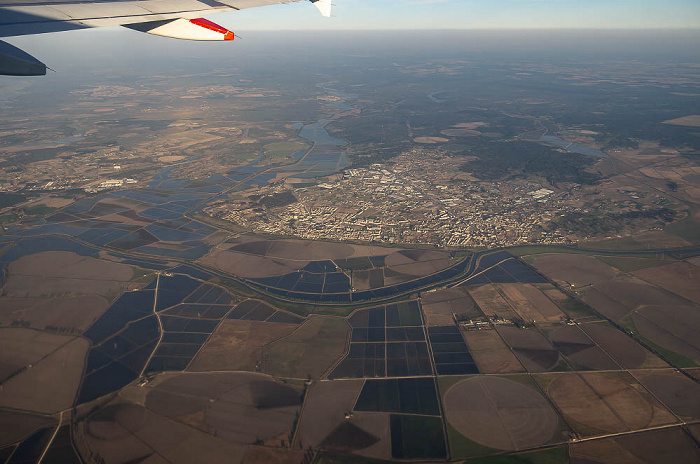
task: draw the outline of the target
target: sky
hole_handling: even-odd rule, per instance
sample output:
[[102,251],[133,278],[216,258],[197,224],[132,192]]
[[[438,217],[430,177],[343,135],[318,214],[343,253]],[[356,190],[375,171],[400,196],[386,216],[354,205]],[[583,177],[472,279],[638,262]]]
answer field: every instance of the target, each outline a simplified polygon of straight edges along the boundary
[[[249,40],[245,40],[247,31],[307,31],[322,30],[341,31],[398,29],[416,31],[414,47],[420,47],[425,38],[421,29],[453,29],[488,30],[475,32],[490,34],[489,29],[500,38],[507,38],[508,34],[494,31],[504,29],[527,30],[521,34],[535,34],[531,30],[544,29],[538,43],[522,43],[511,36],[510,45],[543,48],[560,46],[605,51],[619,47],[621,42],[637,42],[640,33],[620,32],[600,43],[590,42],[591,38],[606,37],[607,33],[582,31],[587,37],[580,38],[569,29],[644,29],[642,37],[660,45],[656,51],[670,54],[675,50],[698,49],[694,45],[700,36],[700,0],[335,0],[334,17],[325,18],[307,1],[209,15],[208,18],[237,33],[244,39],[233,44],[196,43],[153,36],[117,27],[9,38],[5,39],[53,67],[64,70],[76,64],[82,69],[92,69],[113,62],[118,55],[123,62],[131,56],[146,59],[209,55],[220,53],[226,45],[226,55],[250,54],[261,39],[252,32]],[[370,48],[363,39],[339,34],[347,43],[368,53],[383,44],[372,43]],[[663,42],[664,31],[647,31],[647,29],[692,29],[689,35],[679,35]],[[311,41],[310,35],[289,41],[304,44],[303,40]],[[552,28],[565,37],[554,38]]]
[[215,15],[211,18],[225,26],[241,30],[345,29],[349,30],[376,29],[494,29],[589,28],[621,29],[636,28],[700,28],[700,0],[334,0],[334,18],[322,18],[308,2],[278,5]]

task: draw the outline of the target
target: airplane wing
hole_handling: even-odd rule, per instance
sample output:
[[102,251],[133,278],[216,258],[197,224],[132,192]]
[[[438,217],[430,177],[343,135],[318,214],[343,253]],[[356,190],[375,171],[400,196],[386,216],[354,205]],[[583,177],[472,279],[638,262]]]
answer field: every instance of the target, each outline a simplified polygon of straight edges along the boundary
[[[70,0],[0,0],[0,37],[27,35],[98,27],[119,25],[140,31],[163,36],[191,40],[234,40],[234,33],[202,17],[213,13],[301,1],[297,0],[112,0],[91,1]],[[46,73],[46,66],[34,57],[6,42],[0,41],[0,75],[42,75]],[[331,16],[331,0],[310,0],[324,16]]]

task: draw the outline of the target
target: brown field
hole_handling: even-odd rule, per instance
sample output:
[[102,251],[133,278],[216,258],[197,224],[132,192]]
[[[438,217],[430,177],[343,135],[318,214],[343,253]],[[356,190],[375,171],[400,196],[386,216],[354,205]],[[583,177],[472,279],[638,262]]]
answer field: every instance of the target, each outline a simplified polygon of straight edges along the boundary
[[627,272],[642,269],[644,269],[667,264],[672,261],[671,259],[638,257],[621,256],[599,255],[596,258],[620,270]]
[[25,206],[32,207],[42,205],[53,208],[62,208],[71,204],[75,201],[69,198],[47,197],[42,199],[39,201],[33,202]]
[[593,287],[586,290],[585,294],[582,300],[602,315],[614,321],[620,321],[629,315],[630,309],[613,299]]
[[634,371],[635,377],[669,409],[675,414],[684,420],[688,421],[700,419],[700,385],[677,372],[669,370],[662,371]]
[[471,122],[459,123],[451,127],[457,128],[470,129],[477,129],[481,127],[489,126],[489,123],[480,121],[476,122]]
[[273,446],[279,446],[282,440],[289,441],[291,431],[302,402],[301,391],[263,374],[238,372],[234,373],[191,374],[180,375],[169,378],[150,389],[147,396],[145,405],[152,412],[198,429],[233,443],[250,444],[260,440]]
[[615,328],[607,326],[603,324],[583,324],[578,326],[590,337],[615,361],[621,366],[626,369],[658,367],[665,367],[666,365],[661,359],[649,352],[642,346],[630,337]]
[[662,347],[687,357],[700,365],[700,341],[697,334],[700,329],[700,311],[699,307],[679,306],[654,306],[643,306],[633,314],[633,321],[640,334],[654,343]]
[[597,284],[593,287],[602,293],[618,302],[630,310],[649,305],[689,305],[688,301],[674,294],[635,278],[626,278],[608,281],[608,282]]
[[24,369],[27,365],[36,363],[70,341],[74,337],[62,335],[46,333],[23,328],[0,328],[0,382]]
[[[329,381],[315,382],[308,392],[296,438],[295,449],[305,449],[310,446],[316,447],[323,442],[335,428],[346,421],[345,413],[352,410],[364,383],[364,380],[350,380],[346,381]],[[331,446],[330,451],[334,451]]]
[[352,274],[352,286],[358,290],[367,290],[372,288],[369,283],[369,271],[354,271]]
[[[675,423],[676,419],[653,395],[648,392],[628,373],[581,373],[584,379],[606,402],[609,407],[615,411],[628,427],[632,430]],[[651,409],[651,415],[648,414]]]
[[[446,258],[398,265],[394,265],[390,266],[391,269],[397,272],[411,276],[423,276],[432,274],[442,270],[450,266],[450,261]],[[387,259],[392,256],[391,254]]]
[[239,320],[224,320],[219,326],[188,367],[188,371],[222,371],[253,370],[260,364],[261,360],[263,347],[271,342],[287,335],[297,328],[297,324],[269,323],[257,321]]
[[391,443],[390,414],[386,413],[360,412],[355,412],[350,423],[359,429],[366,432],[372,440],[378,439],[377,443],[368,447],[354,451],[355,454],[375,459],[391,460]]
[[575,363],[585,367],[597,370],[617,370],[621,367],[616,363],[584,332],[577,326],[561,326],[550,333],[549,338],[555,348]]
[[[445,253],[435,251],[413,250],[403,250],[388,255],[385,259],[385,265],[388,267],[396,268],[403,265],[410,265],[418,263],[426,263],[434,261],[437,261],[441,263],[449,259],[449,255]],[[402,272],[398,268],[397,271]]]
[[162,156],[158,158],[158,162],[159,161],[163,163],[171,163],[184,160],[187,157],[183,156],[174,155],[170,155],[168,156]]
[[631,273],[644,280],[655,284],[665,289],[682,296],[696,303],[700,303],[700,267],[684,262],[678,262],[672,264],[640,270]]
[[700,456],[697,447],[679,427],[675,427],[662,430],[652,431],[572,444],[570,448],[571,464],[601,464],[605,463],[616,464],[669,464],[674,463],[695,464],[700,463]]
[[487,284],[475,288],[469,289],[469,293],[480,308],[482,312],[488,316],[497,315],[502,318],[507,319],[513,319],[518,317],[518,314],[514,311],[503,297],[499,294],[497,287],[492,284]]
[[700,381],[700,368],[691,368],[690,369],[686,369],[684,370],[694,378]]
[[517,283],[519,284],[499,284],[498,287],[510,304],[520,315],[523,320],[530,321],[544,321],[557,322],[566,318],[559,308],[545,295],[540,290],[529,284]]
[[217,268],[240,277],[255,278],[268,277],[287,274],[297,271],[307,265],[310,261],[282,261],[249,254],[231,251],[222,251],[215,256],[214,260],[214,264]]
[[511,326],[496,326],[496,329],[513,351],[525,368],[531,372],[545,372],[557,366],[560,360],[559,352],[535,329],[521,329]]
[[469,129],[463,128],[456,128],[443,130],[440,133],[449,137],[472,137],[481,135],[481,133],[477,131]]
[[665,124],[682,126],[695,127],[700,127],[700,115],[691,115],[683,117],[665,121],[662,123]]
[[449,139],[441,137],[416,137],[415,139],[414,137],[414,142],[424,144],[435,144],[444,143],[449,141]]
[[542,445],[551,441],[559,429],[559,417],[542,395],[534,389],[517,382],[496,376],[475,376],[462,381],[449,388],[444,394],[444,404],[446,419],[458,432],[471,440],[488,447],[505,450],[518,450]]
[[388,255],[403,249],[369,245],[359,245],[340,243],[298,240],[260,240],[254,237],[242,236],[234,239],[227,240],[226,244],[232,252],[255,255],[270,258],[275,258],[283,260],[302,261],[327,260],[340,259],[354,257]]
[[700,424],[695,424],[690,426],[689,425],[688,429],[693,437],[697,442],[700,442]]
[[544,254],[538,255],[534,258],[534,265],[539,272],[556,281],[571,284],[579,287],[608,281],[617,275],[617,270],[593,257],[579,254]]
[[427,319],[428,326],[439,326],[450,325],[454,323],[452,314],[465,315],[470,318],[479,317],[481,313],[476,306],[474,302],[470,297],[466,295],[462,289],[446,289],[437,291],[425,293],[421,294],[421,299],[422,307]]
[[75,440],[77,446],[83,455],[98,454],[107,462],[115,462],[119,463],[136,462],[183,464],[190,464],[194,462],[224,462],[236,464],[242,463],[248,448],[225,440],[169,419],[138,405],[122,402],[118,398],[78,424]]
[[117,222],[123,224],[143,226],[153,223],[157,221],[148,218],[139,216],[135,211],[131,210],[101,216],[100,219],[102,221]]
[[81,294],[110,294],[124,290],[133,276],[133,271],[130,266],[89,257],[80,256],[74,253],[53,251],[33,254],[22,257],[8,265],[8,272],[9,276],[3,288],[6,295],[16,297],[48,297]]
[[287,450],[282,450],[259,447],[249,447],[249,450],[243,458],[242,464],[298,464],[303,461],[304,456],[304,452],[294,452]]
[[251,242],[235,246],[232,250],[244,253],[249,253],[274,258],[308,261],[331,259],[338,259],[352,257],[355,253],[355,248],[347,244],[316,241],[288,240],[277,240],[273,241]]
[[21,257],[8,265],[8,271],[10,275],[20,275],[69,278],[91,280],[100,280],[126,282],[133,278],[133,270],[130,266],[103,260],[78,255],[72,252],[54,251],[47,251]]
[[44,329],[49,326],[54,327],[73,329],[77,331],[83,331],[93,323],[109,306],[109,302],[104,298],[98,295],[86,295],[82,296],[70,296],[47,299],[37,298],[18,298],[8,297],[0,298],[0,320],[2,324],[9,325],[14,321],[20,320],[32,327]]
[[13,408],[44,413],[56,413],[72,406],[81,381],[86,354],[89,348],[89,342],[85,339],[64,337],[64,343],[49,354],[35,361],[20,373],[4,381],[0,393],[0,407]]
[[465,338],[471,353],[481,373],[487,374],[496,373],[511,373],[524,372],[525,370],[516,357],[507,346],[495,330],[478,330],[463,332]]
[[20,441],[26,438],[39,429],[48,426],[56,426],[56,420],[43,416],[26,414],[10,411],[2,411],[0,414],[0,448],[7,446]]
[[674,418],[649,395],[642,394],[632,380],[611,374],[597,373],[570,373],[560,375],[548,386],[547,393],[577,431],[583,435],[596,435],[602,433],[618,433],[674,422]]
[[350,331],[350,327],[344,319],[331,317],[317,316],[312,316],[290,335],[264,347],[263,356],[262,370],[276,376],[299,378],[306,378],[310,376],[317,379],[324,375],[345,352]]

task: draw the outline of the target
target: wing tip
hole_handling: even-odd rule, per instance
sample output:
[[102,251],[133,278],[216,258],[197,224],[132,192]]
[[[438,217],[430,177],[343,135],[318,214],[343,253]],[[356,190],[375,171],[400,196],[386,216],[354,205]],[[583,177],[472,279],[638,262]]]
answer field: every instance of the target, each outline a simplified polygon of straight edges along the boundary
[[319,11],[324,17],[331,17],[332,9],[332,0],[310,0]]

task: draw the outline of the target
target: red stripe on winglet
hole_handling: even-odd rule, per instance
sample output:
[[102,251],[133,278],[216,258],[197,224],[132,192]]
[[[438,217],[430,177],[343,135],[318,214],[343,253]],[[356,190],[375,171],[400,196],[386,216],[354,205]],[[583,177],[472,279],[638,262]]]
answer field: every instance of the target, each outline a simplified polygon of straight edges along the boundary
[[191,19],[190,22],[196,25],[216,32],[224,35],[224,40],[234,40],[234,33],[224,28],[213,22],[203,18],[198,18],[194,19]]

